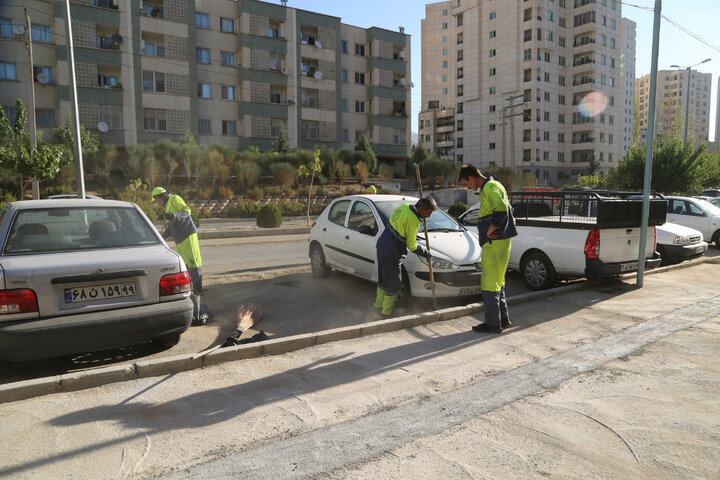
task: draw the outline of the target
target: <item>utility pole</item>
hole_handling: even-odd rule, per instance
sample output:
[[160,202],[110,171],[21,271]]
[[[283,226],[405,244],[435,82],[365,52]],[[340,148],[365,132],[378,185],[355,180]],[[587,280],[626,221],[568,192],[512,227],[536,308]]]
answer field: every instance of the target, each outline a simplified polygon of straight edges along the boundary
[[[503,153],[502,155],[503,167],[506,167],[506,149],[505,130],[506,120],[510,121],[511,166],[512,171],[515,172],[516,167],[515,156],[515,147],[514,143],[515,139],[514,128],[514,117],[521,115],[523,115],[523,112],[515,113],[514,109],[517,107],[521,107],[525,106],[524,98],[524,94],[506,97],[505,101],[509,103],[503,109]],[[520,98],[524,100],[518,104],[513,103]]]
[[[30,136],[30,161],[33,162],[32,153],[37,147],[36,118],[34,86],[34,72],[32,46],[32,38],[30,18],[26,7],[24,10],[25,16],[25,40],[27,55],[28,53],[30,80],[29,84],[30,90],[30,106],[28,113]],[[39,183],[37,179],[32,179],[32,197],[35,201],[40,198],[39,191]],[[21,201],[24,194],[24,181],[21,176]]]
[[662,0],[655,0],[654,14],[653,39],[651,61],[651,71],[648,116],[648,123],[644,179],[640,242],[639,242],[638,265],[636,285],[641,288],[643,284],[645,265],[645,253],[647,238],[649,207],[649,197],[651,188],[654,130],[657,78],[662,3]]
[[66,40],[67,44],[69,73],[71,104],[71,115],[73,128],[74,146],[74,150],[76,170],[77,194],[79,198],[85,199],[84,173],[83,168],[82,152],[77,95],[73,42],[71,21],[70,0],[65,0],[66,12]]

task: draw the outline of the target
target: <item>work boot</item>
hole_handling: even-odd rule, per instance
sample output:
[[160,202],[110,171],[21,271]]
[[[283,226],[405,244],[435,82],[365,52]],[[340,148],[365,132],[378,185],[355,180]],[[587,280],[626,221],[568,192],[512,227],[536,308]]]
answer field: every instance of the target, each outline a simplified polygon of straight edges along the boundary
[[383,289],[379,287],[377,287],[377,293],[376,300],[374,306],[375,309],[377,309],[381,310],[383,307],[383,301],[385,298],[385,293]]
[[398,295],[385,295],[382,306],[382,315],[386,317],[392,315],[393,309]]

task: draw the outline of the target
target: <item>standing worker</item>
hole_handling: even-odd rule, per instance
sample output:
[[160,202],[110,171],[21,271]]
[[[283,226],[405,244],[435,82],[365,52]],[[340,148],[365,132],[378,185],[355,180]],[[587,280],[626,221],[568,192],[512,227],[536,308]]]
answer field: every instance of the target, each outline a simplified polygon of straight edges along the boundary
[[416,239],[422,219],[428,218],[437,207],[435,200],[430,197],[423,197],[414,205],[404,204],[396,208],[391,217],[389,223],[379,238],[376,245],[378,261],[378,283],[375,309],[381,309],[383,317],[391,315],[402,284],[401,265],[408,250],[431,261],[431,254],[417,243]]
[[460,169],[459,180],[466,188],[475,190],[481,203],[478,214],[478,227],[479,241],[481,248],[481,263],[482,267],[481,286],[485,308],[485,322],[472,327],[476,332],[500,333],[511,325],[505,295],[505,275],[507,270],[511,248],[511,238],[517,235],[515,221],[506,191],[502,184],[491,177],[485,177],[476,166],[464,165]]
[[198,231],[191,217],[191,210],[180,196],[176,194],[171,194],[162,187],[155,187],[152,192],[153,202],[159,202],[164,208],[163,216],[165,229],[162,234],[164,238],[172,237],[176,245],[178,252],[186,264],[191,281],[192,289],[191,297],[194,305],[193,324],[204,325],[209,317],[206,313],[201,313],[200,296],[202,292],[202,264],[197,233]]

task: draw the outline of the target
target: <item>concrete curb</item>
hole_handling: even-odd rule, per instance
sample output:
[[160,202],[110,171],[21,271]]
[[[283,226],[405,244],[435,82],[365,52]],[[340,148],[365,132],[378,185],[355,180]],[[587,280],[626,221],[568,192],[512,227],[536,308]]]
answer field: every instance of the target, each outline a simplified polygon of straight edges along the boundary
[[304,226],[300,227],[259,228],[241,229],[222,229],[200,230],[198,233],[198,239],[202,240],[209,239],[218,239],[244,237],[254,237],[261,236],[282,235],[305,234],[310,234],[310,227]]
[[[50,394],[90,388],[112,383],[171,374],[232,361],[269,355],[277,355],[311,346],[381,333],[385,333],[473,315],[484,310],[482,302],[462,306],[381,320],[363,324],[292,336],[219,349],[204,356],[196,358],[194,353],[137,362],[130,364],[116,365],[90,370],[0,385],[0,404]],[[514,296],[507,299],[508,304],[513,305],[564,294],[584,288],[587,282],[581,281],[564,286]],[[648,275],[681,268],[687,268],[700,263],[711,263],[720,264],[720,257],[710,258],[701,257],[693,260],[648,271]],[[627,274],[622,278],[632,278],[635,274]]]

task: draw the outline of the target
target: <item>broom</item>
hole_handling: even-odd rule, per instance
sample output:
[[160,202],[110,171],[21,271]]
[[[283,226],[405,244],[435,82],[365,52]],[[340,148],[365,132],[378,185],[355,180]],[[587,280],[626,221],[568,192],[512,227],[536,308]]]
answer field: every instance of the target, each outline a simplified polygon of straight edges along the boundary
[[252,327],[261,318],[261,313],[257,305],[241,305],[238,310],[237,315],[237,327],[224,343],[212,347],[206,350],[196,353],[191,359],[196,359],[206,355],[222,347],[236,345],[237,341],[244,331]]

